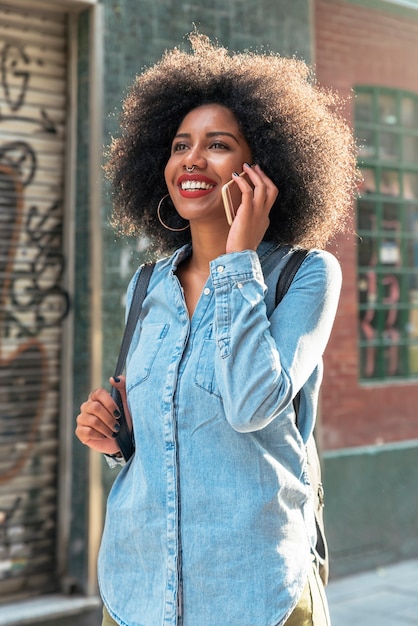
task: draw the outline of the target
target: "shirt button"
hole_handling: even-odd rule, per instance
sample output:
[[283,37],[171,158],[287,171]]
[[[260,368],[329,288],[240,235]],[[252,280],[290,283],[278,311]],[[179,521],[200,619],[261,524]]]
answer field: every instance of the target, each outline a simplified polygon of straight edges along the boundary
[[219,273],[223,273],[224,271],[224,266],[221,265],[217,267],[217,272]]
[[204,290],[204,295],[208,295],[210,294],[210,290],[207,286]]

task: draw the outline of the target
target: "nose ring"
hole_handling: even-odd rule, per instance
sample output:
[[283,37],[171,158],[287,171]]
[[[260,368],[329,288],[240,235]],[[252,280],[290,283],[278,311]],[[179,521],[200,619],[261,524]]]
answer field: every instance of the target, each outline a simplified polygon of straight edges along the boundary
[[188,173],[192,173],[194,171],[195,167],[195,165],[193,165],[193,166],[189,168],[189,167],[186,166],[185,168]]

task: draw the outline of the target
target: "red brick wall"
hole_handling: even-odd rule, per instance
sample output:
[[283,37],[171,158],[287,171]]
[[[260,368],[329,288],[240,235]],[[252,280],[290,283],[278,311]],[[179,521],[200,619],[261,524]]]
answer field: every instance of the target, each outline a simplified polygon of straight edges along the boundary
[[[399,383],[395,385],[359,385],[357,312],[356,259],[355,236],[348,236],[340,239],[332,249],[339,259],[343,268],[344,284],[337,319],[325,357],[325,372],[321,408],[322,423],[321,434],[324,449],[330,449],[418,438],[418,382]],[[317,0],[315,4],[314,20],[316,73],[320,84],[335,89],[347,99],[345,114],[350,121],[354,112],[350,95],[356,85],[382,86],[411,91],[418,94],[418,10],[416,20],[396,16],[392,14],[332,0]]]

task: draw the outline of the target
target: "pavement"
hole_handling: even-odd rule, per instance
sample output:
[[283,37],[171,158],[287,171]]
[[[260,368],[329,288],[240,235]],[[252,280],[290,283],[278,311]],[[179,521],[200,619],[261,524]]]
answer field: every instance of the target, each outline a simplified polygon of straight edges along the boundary
[[362,573],[330,581],[326,589],[332,626],[395,626],[418,625],[418,559],[414,559]]

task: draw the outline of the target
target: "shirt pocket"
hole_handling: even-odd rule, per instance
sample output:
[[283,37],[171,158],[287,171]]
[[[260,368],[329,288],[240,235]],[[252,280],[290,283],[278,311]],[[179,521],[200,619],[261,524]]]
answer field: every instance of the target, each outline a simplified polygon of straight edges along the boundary
[[215,369],[215,363],[216,343],[213,337],[213,328],[211,324],[206,331],[198,356],[195,377],[195,382],[197,386],[212,395],[221,398],[220,392],[216,382]]
[[127,376],[127,390],[129,391],[149,378],[157,355],[168,332],[169,325],[164,323],[154,323],[150,324],[144,324],[141,328],[139,341],[132,354],[128,365]]

